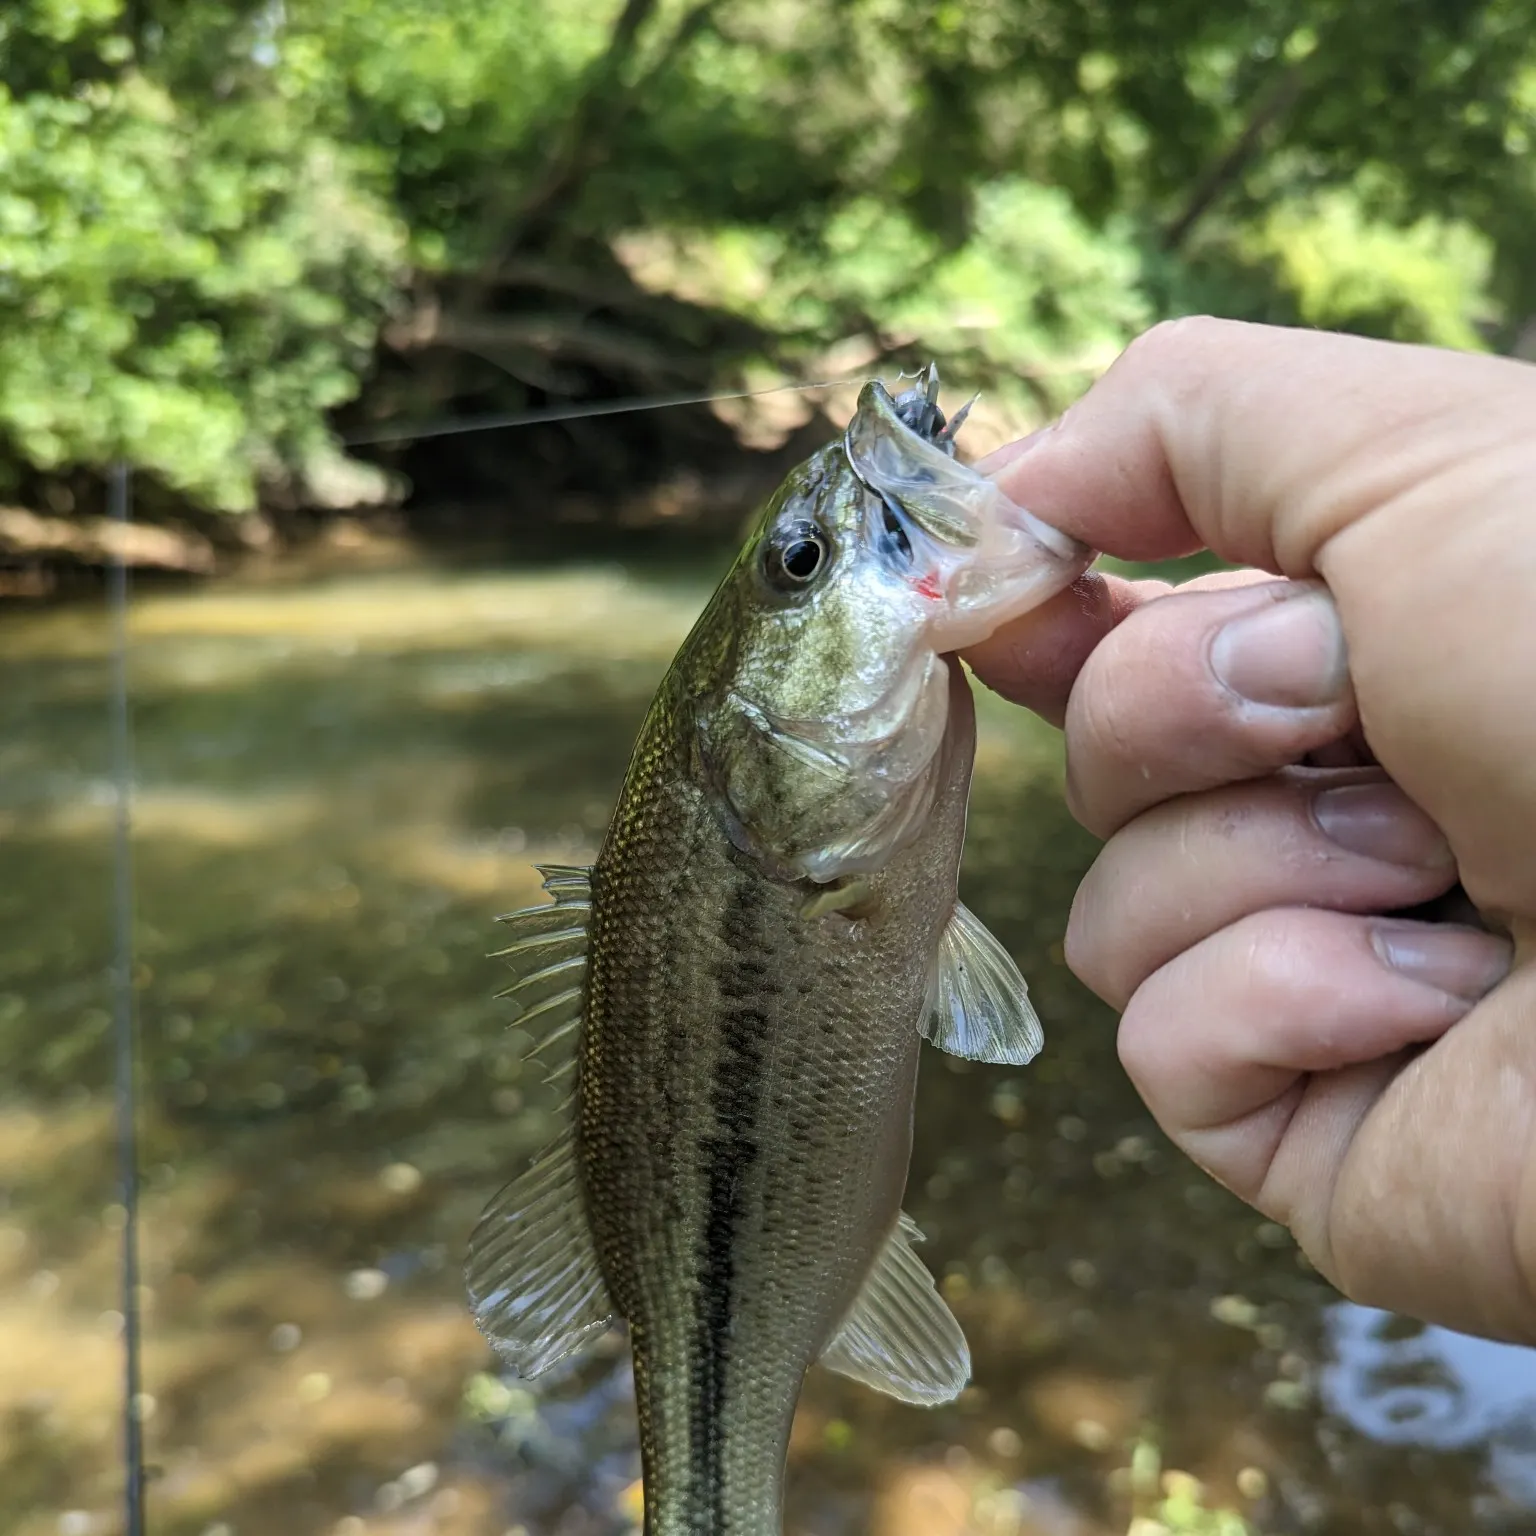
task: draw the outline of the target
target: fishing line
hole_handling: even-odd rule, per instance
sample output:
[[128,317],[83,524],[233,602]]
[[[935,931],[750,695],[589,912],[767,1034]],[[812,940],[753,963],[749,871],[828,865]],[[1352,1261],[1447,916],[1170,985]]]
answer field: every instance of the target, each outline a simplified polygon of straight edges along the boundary
[[127,670],[128,571],[127,537],[131,515],[129,467],[119,460],[109,475],[109,516],[118,532],[107,573],[110,634],[109,726],[114,804],[114,852],[112,1004],[115,1051],[115,1104],[117,1161],[123,1221],[121,1258],[124,1359],[123,1388],[124,1518],[125,1536],[144,1536],[144,1480],[138,1230],[138,1109],[133,954],[134,901],[131,834],[132,749]]
[[821,390],[867,382],[865,375],[811,383],[790,383],[765,389],[713,394],[631,398],[597,404],[590,403],[506,413],[444,419],[384,429],[368,429],[342,436],[343,445],[351,447],[429,438],[553,422],[760,397],[784,392]]
[[[857,375],[833,380],[800,383],[794,382],[764,389],[711,394],[634,397],[596,404],[590,403],[466,417],[438,418],[401,426],[363,429],[340,436],[343,446],[354,447],[421,440],[468,433],[728,401],[750,399],[794,391],[809,392],[847,386],[863,386],[873,375]],[[1097,378],[1107,365],[1102,363],[1071,363],[1046,367],[1014,369],[1018,377],[1035,380],[1069,377]],[[897,379],[919,378],[924,370],[913,373],[898,372]]]

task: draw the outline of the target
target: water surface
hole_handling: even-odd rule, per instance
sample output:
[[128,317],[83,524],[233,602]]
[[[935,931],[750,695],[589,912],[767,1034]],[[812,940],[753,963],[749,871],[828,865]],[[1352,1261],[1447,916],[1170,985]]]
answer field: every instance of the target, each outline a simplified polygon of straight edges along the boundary
[[[708,590],[709,573],[597,564],[475,571],[433,569],[223,586],[136,601],[131,632],[136,751],[137,991],[143,1046],[145,1417],[157,1536],[436,1533],[452,1536],[613,1536],[636,1528],[638,1470],[623,1339],[535,1384],[505,1381],[465,1314],[458,1261],[480,1206],[552,1132],[551,1103],[500,1003],[494,914],[536,899],[532,861],[583,862],[593,855],[648,696]],[[789,1529],[800,1536],[1117,1536],[1160,1501],[1156,1465],[1198,1477],[1208,1505],[1241,1512],[1253,1532],[1359,1534],[1536,1531],[1536,1357],[1341,1305],[1283,1233],[1223,1193],[1164,1142],[1115,1063],[1112,1018],[1066,972],[1059,943],[1072,891],[1094,848],[1063,812],[1056,738],[1028,717],[985,699],[963,896],[1021,960],[1048,1028],[1047,1053],[1024,1073],[925,1057],[909,1206],[974,1349],[975,1383],[955,1406],[922,1412],[813,1371],[794,1435]],[[0,620],[0,1051],[0,1528],[27,1536],[103,1536],[119,1529],[120,1228],[112,1154],[105,623],[78,607]]]

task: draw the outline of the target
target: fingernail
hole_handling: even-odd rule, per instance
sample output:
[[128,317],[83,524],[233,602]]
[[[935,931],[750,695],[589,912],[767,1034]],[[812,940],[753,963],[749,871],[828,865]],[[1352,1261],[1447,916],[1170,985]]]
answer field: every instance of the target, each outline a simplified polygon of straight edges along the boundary
[[1385,965],[1405,976],[1472,1003],[1480,999],[1509,974],[1513,947],[1504,939],[1470,928],[1392,922],[1384,919],[1373,926],[1372,943]]
[[1335,605],[1325,589],[1309,585],[1290,590],[1278,589],[1285,595],[1269,599],[1264,607],[1233,619],[1215,636],[1210,653],[1211,667],[1220,681],[1239,696],[1257,704],[1313,709],[1333,702],[1342,696],[1348,677],[1345,641]]
[[1396,865],[1427,868],[1452,864],[1454,856],[1439,827],[1393,783],[1367,782],[1329,788],[1316,795],[1312,803],[1313,818],[1326,837],[1351,852]]

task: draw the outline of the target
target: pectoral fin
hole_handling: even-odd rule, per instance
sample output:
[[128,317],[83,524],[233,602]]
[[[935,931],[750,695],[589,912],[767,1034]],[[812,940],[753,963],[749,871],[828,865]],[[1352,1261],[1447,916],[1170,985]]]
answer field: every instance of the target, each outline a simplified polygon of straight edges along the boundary
[[[602,1280],[578,1185],[572,1128],[566,1127],[525,1174],[502,1189],[488,1205],[470,1239],[466,1278],[475,1320],[503,1360],[523,1376],[532,1376],[599,1336],[612,1322],[614,1310]],[[590,894],[587,869],[541,865],[545,888],[555,902],[506,915],[512,941],[498,954],[508,959],[518,978],[505,994],[521,1005],[517,1024],[539,1037],[530,1054],[549,1065],[548,1082],[573,1076],[580,1028]]]
[[1035,1057],[1043,1045],[1043,1028],[1029,1000],[1027,985],[1012,957],[964,905],[957,902],[940,944],[930,982],[928,1002],[920,1032],[941,1050],[968,1059],[998,1064],[1025,1065]]
[[964,1388],[970,1376],[970,1354],[960,1326],[938,1293],[930,1273],[914,1253],[911,1244],[922,1239],[920,1231],[907,1215],[902,1214],[848,1315],[820,1358],[821,1365],[910,1404],[935,1405],[953,1400]]

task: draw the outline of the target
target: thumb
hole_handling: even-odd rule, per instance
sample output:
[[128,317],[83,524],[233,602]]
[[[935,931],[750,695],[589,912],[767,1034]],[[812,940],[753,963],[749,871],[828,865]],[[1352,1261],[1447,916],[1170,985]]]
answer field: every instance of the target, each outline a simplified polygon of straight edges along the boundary
[[1017,502],[1093,547],[1127,559],[1164,559],[1207,547],[1231,561],[1299,578],[1317,575],[1316,556],[1329,539],[1358,519],[1484,459],[1491,474],[1530,433],[1536,402],[1536,368],[1510,360],[1319,332],[1196,317],[1162,323],[1137,339],[1084,397],[1050,428],[996,453],[979,465]]

